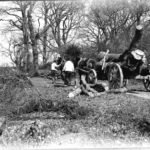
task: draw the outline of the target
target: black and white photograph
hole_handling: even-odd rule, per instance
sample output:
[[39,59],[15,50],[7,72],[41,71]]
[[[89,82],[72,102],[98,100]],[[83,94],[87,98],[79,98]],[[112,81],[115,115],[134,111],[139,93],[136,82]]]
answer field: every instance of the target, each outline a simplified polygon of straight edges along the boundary
[[98,148],[103,149],[150,149],[150,0],[58,0],[8,1],[0,1],[0,149],[8,150],[41,149],[82,149],[87,148],[94,149]]

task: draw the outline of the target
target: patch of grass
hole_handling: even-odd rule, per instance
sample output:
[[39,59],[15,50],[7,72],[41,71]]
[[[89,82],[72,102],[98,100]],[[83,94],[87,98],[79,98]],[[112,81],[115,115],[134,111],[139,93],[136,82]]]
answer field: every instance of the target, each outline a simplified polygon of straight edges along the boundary
[[72,119],[82,119],[88,116],[91,111],[92,113],[92,109],[90,109],[87,107],[80,106],[78,102],[71,100],[63,100],[65,101],[58,102],[53,109],[53,111],[61,112],[65,114],[67,118]]
[[[89,139],[100,141],[105,140],[115,141],[119,140],[123,143],[129,143],[134,142],[141,143],[146,140],[148,143],[150,140],[150,104],[149,100],[144,99],[123,93],[119,94],[113,94],[113,93],[101,95],[100,97],[91,98],[84,95],[80,95],[76,97],[72,100],[67,98],[68,93],[73,89],[70,87],[56,87],[49,82],[50,81],[38,78],[35,78],[31,80],[34,81],[34,88],[27,91],[18,92],[16,89],[17,97],[13,99],[14,105],[13,111],[15,107],[15,111],[20,108],[17,118],[9,118],[8,126],[3,135],[6,143],[21,142],[29,143],[50,142],[54,141],[62,136],[73,134],[75,135],[82,134],[86,135]],[[40,97],[38,92],[33,89],[37,87],[40,93]],[[34,124],[36,119],[39,119],[38,123]],[[137,88],[132,85],[128,88]],[[140,86],[138,82],[136,82],[136,86]],[[44,85],[48,83],[48,86]],[[9,107],[6,105],[6,109]],[[2,108],[0,108],[1,113]],[[13,125],[11,124],[13,121]]]

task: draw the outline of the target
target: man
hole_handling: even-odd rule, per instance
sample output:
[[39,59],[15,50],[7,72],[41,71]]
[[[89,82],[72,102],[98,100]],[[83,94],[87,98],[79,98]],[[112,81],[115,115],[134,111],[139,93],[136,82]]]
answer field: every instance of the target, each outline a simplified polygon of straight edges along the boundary
[[99,84],[97,84],[97,74],[95,70],[94,69],[86,68],[81,68],[83,69],[79,69],[78,74],[79,72],[79,77],[78,81],[79,79],[78,86],[77,84],[74,91],[69,93],[68,97],[71,98],[72,98],[81,93],[83,93],[91,97],[100,96],[100,95],[105,93],[109,90],[108,85],[108,84],[102,82]]
[[81,73],[80,78],[80,82],[81,88],[83,93],[91,97],[99,96],[109,90],[108,85],[109,84],[107,84],[103,82],[102,82],[98,84],[97,83],[97,74],[95,70],[94,69],[90,69],[90,72],[89,70],[87,75],[87,73]]
[[63,70],[63,76],[64,84],[67,85],[71,85],[71,82],[72,76],[75,72],[75,70],[73,62],[68,58],[69,59],[65,62],[62,72]]
[[135,75],[140,73],[140,68],[144,62],[145,60],[145,56],[144,52],[138,49],[134,49],[130,52],[128,52],[128,53],[122,62],[122,65],[121,63],[123,70],[124,68],[124,72],[130,74],[134,75],[135,73]]
[[58,69],[59,65],[58,65],[56,60],[55,59],[51,65],[51,69],[52,83],[54,84],[57,78],[58,74]]

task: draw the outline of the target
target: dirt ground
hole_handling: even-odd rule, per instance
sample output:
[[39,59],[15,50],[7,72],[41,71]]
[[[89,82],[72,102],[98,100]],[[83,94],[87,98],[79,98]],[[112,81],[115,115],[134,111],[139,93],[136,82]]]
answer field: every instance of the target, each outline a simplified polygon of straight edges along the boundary
[[[32,82],[42,96],[43,98],[52,100],[53,101],[64,101],[76,103],[82,108],[89,108],[89,111],[87,111],[84,118],[66,118],[66,114],[62,112],[35,112],[28,114],[23,114],[15,118],[14,116],[10,117],[11,115],[8,108],[12,106],[7,106],[1,105],[0,108],[1,115],[9,118],[7,122],[7,128],[4,132],[2,142],[5,147],[15,147],[22,148],[22,144],[27,148],[32,148],[32,144],[37,148],[94,148],[123,147],[123,148],[128,147],[132,148],[137,147],[148,147],[150,144],[150,110],[149,93],[145,91],[144,87],[141,82],[130,81],[128,86],[128,90],[131,94],[124,93],[120,93],[116,94],[112,93],[102,95],[99,97],[91,98],[85,95],[79,95],[72,99],[67,98],[68,93],[73,90],[73,86],[65,87],[60,79],[54,86],[51,80],[40,78],[31,78]],[[35,121],[35,119],[38,123],[38,135],[34,135],[34,137],[29,136],[25,136],[25,131],[31,128]],[[138,90],[138,94],[135,94],[135,89]]]

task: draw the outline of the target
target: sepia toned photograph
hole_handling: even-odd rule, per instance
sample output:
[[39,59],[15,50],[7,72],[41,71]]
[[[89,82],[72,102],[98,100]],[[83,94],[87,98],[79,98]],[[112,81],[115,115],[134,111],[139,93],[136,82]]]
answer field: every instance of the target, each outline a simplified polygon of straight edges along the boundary
[[0,149],[16,150],[33,149],[82,149],[87,148],[94,149],[98,148],[103,149],[150,149],[150,0],[55,0],[23,1],[0,1]]

